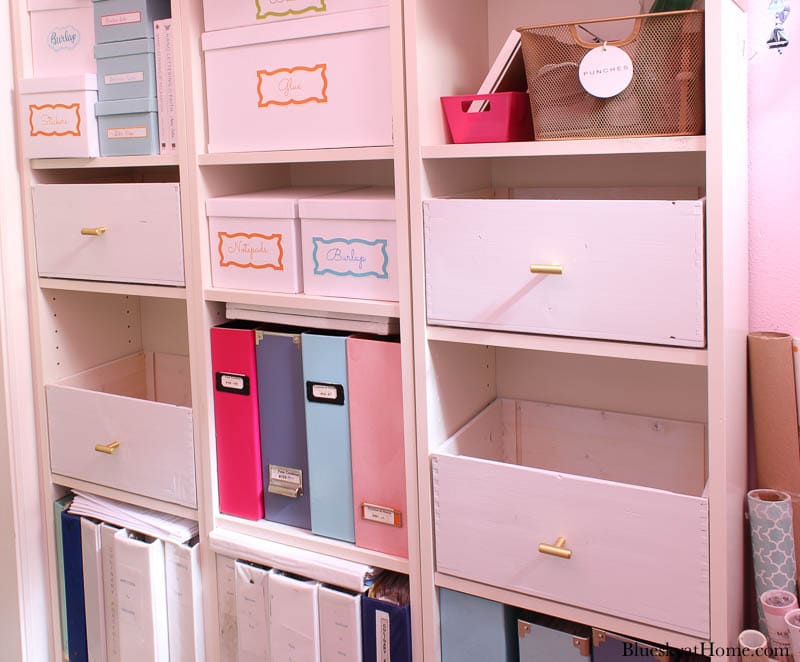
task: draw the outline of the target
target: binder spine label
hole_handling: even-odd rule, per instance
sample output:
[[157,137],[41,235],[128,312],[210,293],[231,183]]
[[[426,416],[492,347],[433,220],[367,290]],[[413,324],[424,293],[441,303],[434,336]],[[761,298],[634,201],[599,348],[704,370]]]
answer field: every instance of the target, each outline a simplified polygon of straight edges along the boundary
[[390,617],[388,612],[376,610],[375,614],[376,632],[376,646],[377,658],[376,662],[391,662],[391,652]]
[[362,511],[362,519],[369,521],[398,527],[402,527],[402,516],[401,512],[391,508],[365,503],[361,505]]
[[314,382],[306,382],[306,392],[308,401],[325,404],[344,405],[344,390],[343,385]]
[[218,373],[216,375],[216,388],[218,391],[242,395],[246,396],[250,394],[250,381],[248,376],[244,375],[228,373]]

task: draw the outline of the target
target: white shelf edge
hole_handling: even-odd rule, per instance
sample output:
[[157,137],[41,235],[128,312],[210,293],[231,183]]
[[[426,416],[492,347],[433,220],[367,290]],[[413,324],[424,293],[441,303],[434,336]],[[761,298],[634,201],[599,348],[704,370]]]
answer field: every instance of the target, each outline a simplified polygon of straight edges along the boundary
[[202,154],[198,156],[198,165],[203,166],[261,164],[280,163],[319,162],[390,160],[394,159],[394,146],[381,146],[379,147],[366,147],[271,151],[219,153]]
[[43,289],[64,290],[70,291],[100,293],[184,300],[186,299],[186,287],[179,287],[98,281],[77,280],[42,277],[38,279],[39,287]]
[[706,152],[706,136],[683,136],[678,137],[628,138],[552,141],[535,141],[500,143],[452,144],[422,146],[421,151],[422,158],[428,159],[483,158],[555,156],[572,156],[690,152]]
[[[261,540],[282,544],[333,557],[405,574],[409,574],[409,563],[407,559],[357,547],[352,544],[315,535],[309,532],[289,526],[262,520],[256,522],[219,514],[217,518],[215,531],[244,535],[256,541]],[[252,550],[257,553],[255,544]]]
[[400,307],[398,302],[375,300],[351,299],[300,294],[283,294],[253,291],[212,288],[206,288],[205,293],[206,300],[240,305],[303,311],[315,311],[374,317],[385,317],[398,318],[400,313]]
[[148,156],[128,156],[85,158],[53,158],[31,159],[29,164],[33,170],[93,168],[134,167],[178,166],[178,155],[150,155]]
[[686,365],[707,366],[708,360],[708,350],[640,344],[614,341],[594,340],[475,329],[468,329],[427,325],[427,340],[434,341],[483,345],[589,356],[593,356]]
[[195,509],[159,500],[81,480],[57,474],[51,474],[51,482],[61,486],[87,492],[99,496],[119,501],[196,521],[198,520],[198,511]]
[[480,583],[437,572],[434,576],[435,586],[474,595],[505,604],[561,618],[604,630],[679,649],[696,647],[698,651],[703,644],[708,645],[709,641],[705,639],[597,612]]

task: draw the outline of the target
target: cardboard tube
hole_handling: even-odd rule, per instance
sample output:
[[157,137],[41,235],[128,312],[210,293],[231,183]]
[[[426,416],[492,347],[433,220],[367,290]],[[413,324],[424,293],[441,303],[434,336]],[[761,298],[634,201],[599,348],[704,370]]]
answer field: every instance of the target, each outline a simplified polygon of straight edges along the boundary
[[[800,494],[800,438],[798,434],[798,420],[792,337],[787,334],[768,332],[749,333],[748,340],[749,373],[755,441],[756,469],[758,487],[784,491],[796,497]],[[795,546],[800,545],[800,508],[794,508],[794,524]]]
[[787,658],[790,650],[790,635],[789,626],[785,618],[789,612],[796,609],[798,604],[794,591],[770,590],[760,595],[760,600],[765,616],[770,644],[773,650],[773,654],[783,658]]
[[739,635],[738,644],[741,651],[741,660],[747,660],[751,658],[756,658],[765,659],[767,646],[767,637],[757,630],[745,630]]
[[800,609],[795,609],[786,613],[784,617],[788,628],[790,640],[790,644],[792,656],[794,662],[800,662]]

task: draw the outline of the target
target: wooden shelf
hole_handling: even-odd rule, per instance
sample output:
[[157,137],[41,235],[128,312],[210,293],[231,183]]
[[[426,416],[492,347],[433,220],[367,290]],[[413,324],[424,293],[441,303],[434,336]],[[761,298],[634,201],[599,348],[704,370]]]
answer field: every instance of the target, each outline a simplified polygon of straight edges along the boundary
[[229,303],[242,305],[284,309],[290,312],[294,310],[337,313],[357,316],[380,317],[399,317],[400,307],[398,302],[341,298],[298,294],[286,294],[241,290],[236,290],[213,288],[207,288],[205,292],[205,298],[210,301]]
[[266,540],[351,561],[406,574],[409,572],[409,563],[407,559],[357,547],[352,544],[315,535],[308,531],[264,520],[251,521],[224,515],[218,515],[216,524],[219,530],[241,534],[257,540]]
[[52,473],[51,477],[54,484],[111,499],[158,511],[163,513],[198,521],[198,511],[194,509],[155,499],[77,479]]
[[698,651],[703,644],[709,644],[704,639],[651,626],[593,611],[584,609],[459,578],[437,572],[434,576],[435,586],[474,595],[505,604],[570,620],[601,629],[621,633],[647,641],[677,648],[696,648]]
[[186,287],[178,287],[97,281],[77,280],[53,278],[39,278],[38,282],[41,289],[48,289],[123,295],[171,299],[186,299]]
[[428,159],[497,158],[512,157],[539,157],[663,153],[686,152],[706,152],[706,139],[704,135],[683,137],[632,138],[555,141],[541,141],[496,143],[428,145],[421,148],[422,157]]
[[142,167],[178,166],[178,155],[150,155],[148,156],[130,156],[83,158],[66,158],[32,159],[30,163],[33,170],[61,169]]
[[596,340],[473,329],[455,328],[427,325],[427,340],[457,343],[484,345],[580,355],[616,358],[676,364],[706,366],[708,362],[707,357],[707,350]]
[[384,160],[392,160],[394,156],[394,147],[390,146],[375,147],[323,149],[293,150],[256,152],[222,153],[206,154],[198,155],[199,166],[239,165],[250,164],[267,164],[309,162],[365,161]]

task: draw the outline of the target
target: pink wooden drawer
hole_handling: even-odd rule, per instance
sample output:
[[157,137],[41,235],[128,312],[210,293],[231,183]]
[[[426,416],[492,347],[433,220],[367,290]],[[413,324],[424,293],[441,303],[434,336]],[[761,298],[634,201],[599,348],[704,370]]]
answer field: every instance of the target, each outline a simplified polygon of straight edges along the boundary
[[[708,503],[704,496],[704,425],[515,400],[496,400],[448,441],[432,458],[435,511],[436,563],[439,572],[704,638],[709,637],[709,606]],[[539,551],[539,544],[552,545],[562,536],[572,555],[568,560]]]
[[[197,507],[192,412],[190,403],[188,358],[165,354],[137,353],[46,386],[46,391],[51,469],[55,473],[193,508]],[[104,452],[97,446],[107,446],[119,441],[112,453]]]
[[[425,227],[427,314],[428,324],[695,347],[705,346],[703,201],[697,200],[567,200],[433,199],[425,202]],[[557,266],[555,274],[541,273]]]

